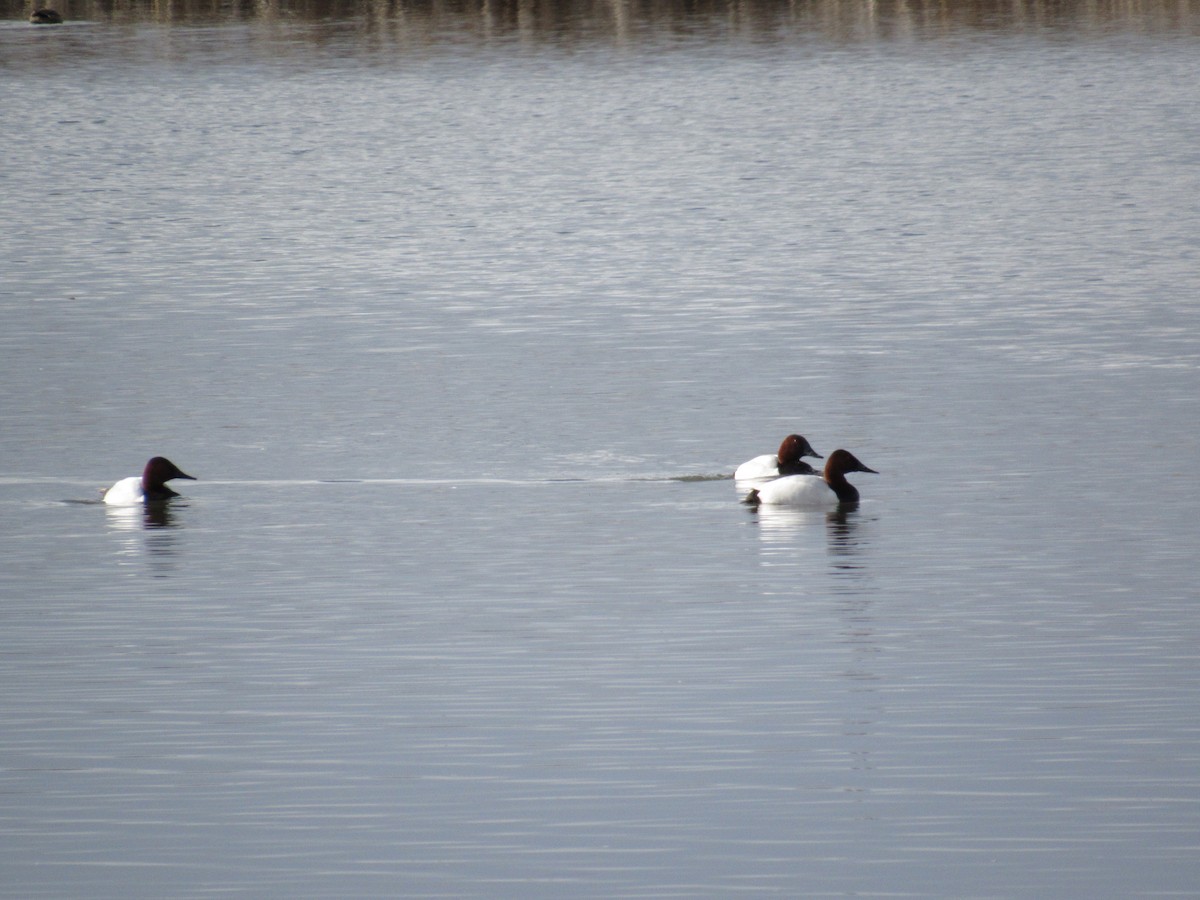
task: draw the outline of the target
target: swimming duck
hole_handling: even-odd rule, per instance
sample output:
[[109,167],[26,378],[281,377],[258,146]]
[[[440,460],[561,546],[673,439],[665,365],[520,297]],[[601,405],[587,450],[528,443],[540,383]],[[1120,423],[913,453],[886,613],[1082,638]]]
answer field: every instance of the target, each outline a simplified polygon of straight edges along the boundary
[[173,479],[197,480],[179,469],[174,463],[163,457],[154,457],[148,461],[142,475],[129,477],[119,481],[106,491],[102,502],[112,505],[136,505],[144,502],[161,501],[177,496],[177,493],[166,486],[166,482]]
[[857,503],[860,498],[858,490],[846,480],[846,473],[853,472],[879,473],[865,465],[847,450],[837,449],[830,455],[825,465],[823,476],[805,475],[793,475],[779,478],[751,491],[745,499],[746,503],[755,506],[760,504],[814,507],[831,507],[836,505]]
[[807,456],[822,459],[822,455],[816,452],[802,435],[790,434],[782,442],[776,455],[760,455],[738,466],[734,474],[736,480],[775,478],[782,476],[808,474],[817,474],[815,470],[800,458]]
[[33,24],[62,24],[64,20],[62,15],[54,9],[46,8],[32,10],[29,21]]

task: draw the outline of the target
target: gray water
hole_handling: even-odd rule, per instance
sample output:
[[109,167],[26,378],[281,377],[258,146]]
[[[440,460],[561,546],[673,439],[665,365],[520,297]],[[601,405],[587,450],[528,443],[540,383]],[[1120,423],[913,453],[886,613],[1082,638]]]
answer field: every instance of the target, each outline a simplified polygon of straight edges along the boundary
[[[575,21],[373,7],[321,15],[206,11],[177,18],[79,7],[62,28],[32,28],[14,6],[0,32],[0,702],[0,895],[7,897],[1164,897],[1200,892],[1200,478],[1200,14],[1194,5],[958,7],[954,13],[844,4],[745,15],[600,7]],[[846,446],[880,474],[855,476],[864,502],[837,515],[748,509],[728,474],[798,430],[823,454]],[[161,453],[197,477],[163,515],[105,509],[98,492]]]

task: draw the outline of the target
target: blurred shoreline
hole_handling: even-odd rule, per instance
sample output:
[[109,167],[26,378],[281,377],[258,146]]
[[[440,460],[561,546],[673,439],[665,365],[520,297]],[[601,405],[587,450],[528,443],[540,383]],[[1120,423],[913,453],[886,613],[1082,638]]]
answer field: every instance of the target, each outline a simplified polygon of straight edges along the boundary
[[1200,0],[1004,0],[1000,2],[937,2],[933,0],[633,0],[294,0],[59,0],[49,4],[18,0],[2,0],[4,20],[25,20],[34,6],[52,5],[68,22],[192,24],[263,21],[306,23],[354,22],[386,30],[397,28],[432,34],[550,36],[559,41],[566,35],[628,37],[666,32],[717,31],[764,39],[801,32],[847,41],[900,37],[931,37],[967,29],[1015,32],[1057,30],[1084,32],[1135,31],[1193,34],[1200,30]]

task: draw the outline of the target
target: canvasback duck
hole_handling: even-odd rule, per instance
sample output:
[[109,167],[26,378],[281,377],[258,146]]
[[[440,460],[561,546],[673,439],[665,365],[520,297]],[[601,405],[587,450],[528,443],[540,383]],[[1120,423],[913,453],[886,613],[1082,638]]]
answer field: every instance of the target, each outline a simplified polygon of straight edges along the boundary
[[129,477],[119,481],[106,491],[102,502],[112,505],[136,505],[145,502],[162,501],[179,495],[166,486],[166,482],[175,479],[197,480],[192,476],[188,475],[165,457],[154,457],[148,461],[142,475]]
[[848,472],[878,473],[865,465],[847,450],[837,449],[830,455],[825,465],[823,476],[803,475],[784,476],[749,492],[744,502],[754,506],[761,504],[815,507],[830,507],[840,504],[850,504],[859,502],[859,492],[845,477]]
[[54,9],[46,8],[32,10],[29,20],[31,24],[62,24],[64,20],[62,15]]
[[790,434],[783,440],[776,455],[760,455],[738,466],[734,474],[736,480],[775,478],[782,476],[808,474],[818,474],[810,465],[802,461],[802,457],[809,456],[820,459],[824,457],[813,449],[807,439],[797,434]]

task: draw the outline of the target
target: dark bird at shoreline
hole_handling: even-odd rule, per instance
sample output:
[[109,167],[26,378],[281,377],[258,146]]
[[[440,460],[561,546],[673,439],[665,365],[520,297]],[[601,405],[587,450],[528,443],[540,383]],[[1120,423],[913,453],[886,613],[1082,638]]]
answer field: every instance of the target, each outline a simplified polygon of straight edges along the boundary
[[48,8],[40,8],[33,11],[30,15],[30,24],[62,24],[64,20],[61,14],[55,10]]

